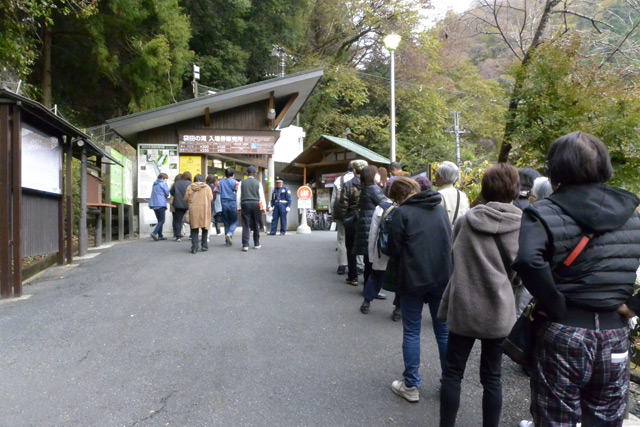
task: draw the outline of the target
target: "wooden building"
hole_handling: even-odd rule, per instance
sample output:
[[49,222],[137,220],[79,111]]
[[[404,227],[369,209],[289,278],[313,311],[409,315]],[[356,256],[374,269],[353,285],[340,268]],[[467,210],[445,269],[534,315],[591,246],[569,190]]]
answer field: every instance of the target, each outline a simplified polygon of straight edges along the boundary
[[[274,167],[272,156],[281,129],[291,124],[323,75],[322,68],[277,78],[180,102],[143,112],[109,120],[107,125],[138,151],[137,178],[137,199],[140,215],[140,235],[147,233],[153,220],[147,206],[152,181],[159,171],[167,173],[172,181],[174,176],[186,168],[192,168],[191,173],[222,175],[223,169],[228,165],[236,168],[236,178],[243,178],[249,165],[254,165],[258,170],[257,177],[263,182],[268,198],[274,183]],[[171,221],[168,217],[164,227],[170,228]],[[150,220],[145,223],[145,216]]]
[[22,296],[22,257],[57,253],[57,264],[71,263],[73,255],[73,201],[72,158],[80,159],[82,168],[80,193],[81,213],[79,228],[80,250],[86,249],[87,169],[91,163],[99,169],[103,160],[117,162],[92,142],[88,136],[37,102],[4,89],[0,89],[0,294],[2,298]]
[[308,147],[291,162],[282,169],[281,174],[287,182],[295,182],[295,177],[302,177],[304,185],[309,183],[314,190],[314,207],[318,210],[331,210],[330,204],[333,182],[347,171],[348,163],[355,159],[365,159],[369,164],[387,168],[391,163],[389,159],[345,138],[340,138],[327,135],[322,135],[317,141]]

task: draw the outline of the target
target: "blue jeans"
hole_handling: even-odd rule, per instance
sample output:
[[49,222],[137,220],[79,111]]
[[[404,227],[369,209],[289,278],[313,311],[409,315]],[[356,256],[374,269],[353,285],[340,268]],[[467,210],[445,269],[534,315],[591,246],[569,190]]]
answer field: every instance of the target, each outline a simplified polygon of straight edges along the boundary
[[165,222],[166,212],[166,207],[162,208],[163,207],[159,208],[154,208],[153,210],[158,221],[158,222],[152,234],[156,235],[159,237],[163,237],[162,232],[163,226]]
[[403,374],[406,387],[419,386],[421,379],[419,374],[420,358],[420,338],[422,318],[422,310],[425,303],[429,304],[429,309],[431,314],[434,334],[438,345],[439,355],[442,373],[446,368],[446,354],[448,338],[448,330],[445,322],[442,322],[437,319],[437,313],[444,289],[439,289],[436,291],[432,291],[424,295],[406,295],[400,296],[400,307],[402,312],[403,330],[403,342],[402,346],[405,369]]
[[371,302],[378,295],[381,290],[384,279],[385,274],[384,270],[372,270],[368,278],[364,285],[363,293],[362,294],[365,300]]
[[225,234],[232,237],[238,224],[238,217],[237,210],[236,201],[232,201],[222,200],[222,220],[225,230]]

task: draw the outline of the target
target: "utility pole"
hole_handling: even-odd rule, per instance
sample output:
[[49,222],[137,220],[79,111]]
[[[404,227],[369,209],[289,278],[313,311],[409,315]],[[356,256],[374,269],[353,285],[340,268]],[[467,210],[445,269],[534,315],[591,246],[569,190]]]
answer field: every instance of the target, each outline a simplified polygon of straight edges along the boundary
[[193,86],[194,98],[198,98],[198,81],[200,78],[200,67],[194,64],[193,67],[193,83],[192,81]]
[[457,164],[459,168],[459,179],[461,179],[461,174],[460,170],[461,166],[460,145],[460,135],[464,135],[468,132],[460,128],[460,112],[454,111],[454,129],[446,132],[450,133],[454,133],[456,136],[456,156]]
[[286,62],[285,62],[287,54],[286,55],[285,48],[278,45],[272,45],[272,49],[270,55],[275,57],[279,57],[280,58],[280,62],[281,70],[280,76],[283,77],[285,76],[285,68]]

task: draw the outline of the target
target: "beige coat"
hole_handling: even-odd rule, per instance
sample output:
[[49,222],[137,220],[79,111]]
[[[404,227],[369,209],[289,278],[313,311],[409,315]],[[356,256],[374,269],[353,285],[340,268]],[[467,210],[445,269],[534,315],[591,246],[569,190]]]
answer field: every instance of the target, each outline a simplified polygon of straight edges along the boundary
[[213,199],[211,188],[204,182],[193,182],[187,189],[185,195],[184,200],[189,206],[189,221],[191,229],[203,228],[208,230],[210,228],[211,218],[211,202]]
[[457,221],[454,230],[452,252],[454,270],[439,306],[438,319],[447,321],[447,326],[450,332],[468,337],[494,339],[507,337],[516,320],[516,311],[513,285],[518,283],[515,273],[511,269],[507,272],[496,242],[492,235],[498,235],[510,260],[514,259],[518,251],[518,242],[522,211],[512,204],[494,202],[490,202],[485,205],[478,205]]
[[464,216],[468,212],[470,207],[468,199],[465,193],[458,190],[450,184],[446,184],[438,188],[438,192],[442,195],[442,204],[446,210],[451,224],[453,225],[453,221],[455,214],[457,203],[457,193],[460,192],[460,201],[457,218]]

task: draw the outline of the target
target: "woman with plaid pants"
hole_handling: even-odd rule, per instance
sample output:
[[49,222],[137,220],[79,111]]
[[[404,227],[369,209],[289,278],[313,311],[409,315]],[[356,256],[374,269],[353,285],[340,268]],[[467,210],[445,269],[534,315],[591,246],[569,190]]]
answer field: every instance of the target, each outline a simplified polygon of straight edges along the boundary
[[604,144],[595,137],[578,131],[555,140],[548,152],[546,166],[554,191],[550,197],[526,208],[523,214],[519,240],[519,252],[513,267],[520,275],[525,286],[537,301],[537,317],[544,319],[537,331],[533,368],[531,374],[531,411],[535,426],[575,426],[579,421],[584,426],[621,426],[626,406],[629,379],[626,317],[640,311],[640,297],[632,297],[640,255],[640,218],[636,209],[640,201],[634,194],[605,185],[613,173],[608,152]]

